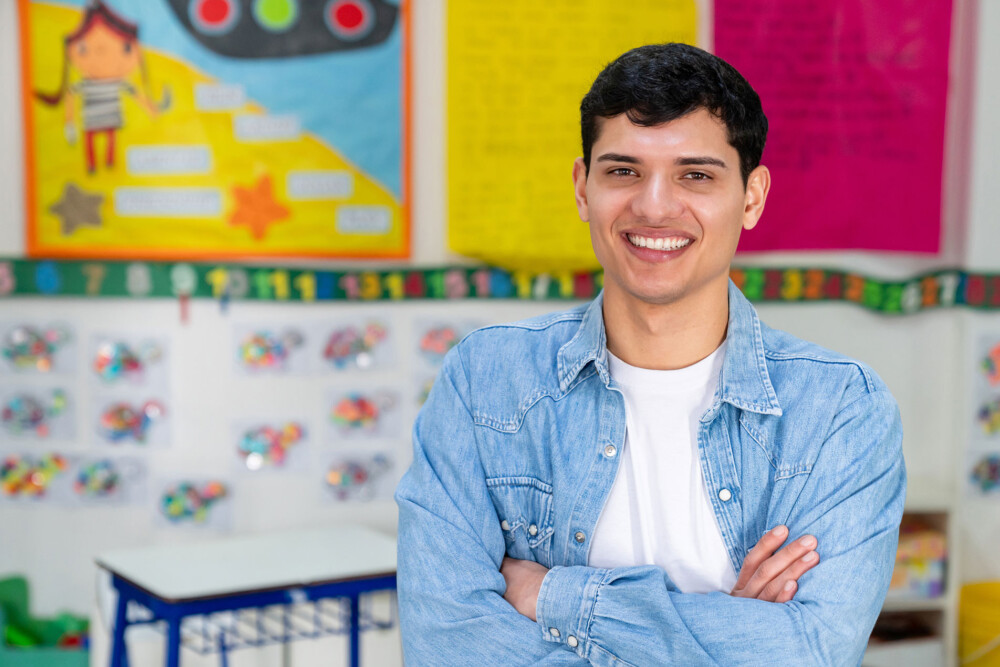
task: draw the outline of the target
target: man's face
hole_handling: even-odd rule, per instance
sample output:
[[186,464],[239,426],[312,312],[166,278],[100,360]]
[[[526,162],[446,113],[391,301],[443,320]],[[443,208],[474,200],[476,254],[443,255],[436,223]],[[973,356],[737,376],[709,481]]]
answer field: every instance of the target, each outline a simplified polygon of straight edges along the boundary
[[666,304],[711,293],[711,286],[724,291],[741,230],[754,227],[762,211],[770,181],[767,169],[761,166],[752,172],[746,189],[741,178],[738,151],[728,143],[724,123],[702,108],[681,118],[653,127],[636,126],[623,114],[601,122],[598,138],[592,148],[589,176],[580,158],[573,167],[577,204],[581,219],[589,223],[594,251],[605,272],[605,296],[653,304]]

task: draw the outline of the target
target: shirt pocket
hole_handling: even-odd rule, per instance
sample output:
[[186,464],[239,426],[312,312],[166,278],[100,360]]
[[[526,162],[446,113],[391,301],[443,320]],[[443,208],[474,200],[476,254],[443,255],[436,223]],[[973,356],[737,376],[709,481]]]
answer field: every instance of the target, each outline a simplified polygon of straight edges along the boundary
[[552,536],[554,531],[552,513],[552,486],[533,477],[502,477],[498,478],[488,478],[486,482],[504,534],[507,555],[512,558],[533,561],[550,568]]

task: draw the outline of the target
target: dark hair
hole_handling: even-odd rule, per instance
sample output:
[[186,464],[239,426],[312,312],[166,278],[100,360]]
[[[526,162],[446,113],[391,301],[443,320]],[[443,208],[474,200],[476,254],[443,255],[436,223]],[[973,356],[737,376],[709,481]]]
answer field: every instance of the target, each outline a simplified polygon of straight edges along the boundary
[[638,47],[627,52],[605,67],[581,102],[581,125],[584,163],[589,174],[591,150],[599,134],[599,121],[625,113],[632,123],[643,126],[654,126],[671,121],[703,108],[719,118],[726,127],[728,142],[738,151],[742,178],[745,186],[750,172],[759,165],[767,134],[768,124],[758,95],[739,72],[723,60],[701,49],[680,42]]

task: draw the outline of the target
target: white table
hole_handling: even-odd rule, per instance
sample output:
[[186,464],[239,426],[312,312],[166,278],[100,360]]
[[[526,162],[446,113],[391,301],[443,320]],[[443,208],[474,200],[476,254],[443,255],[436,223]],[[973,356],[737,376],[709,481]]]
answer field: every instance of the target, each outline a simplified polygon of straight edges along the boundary
[[130,623],[127,612],[128,602],[137,602],[154,614],[152,620],[167,622],[166,666],[178,667],[180,650],[180,623],[185,617],[333,598],[349,598],[350,665],[359,665],[359,595],[370,592],[395,589],[396,540],[353,523],[317,529],[270,533],[179,545],[164,545],[118,550],[99,555],[96,564],[110,572],[118,597],[110,666],[125,667],[128,663],[124,632]]

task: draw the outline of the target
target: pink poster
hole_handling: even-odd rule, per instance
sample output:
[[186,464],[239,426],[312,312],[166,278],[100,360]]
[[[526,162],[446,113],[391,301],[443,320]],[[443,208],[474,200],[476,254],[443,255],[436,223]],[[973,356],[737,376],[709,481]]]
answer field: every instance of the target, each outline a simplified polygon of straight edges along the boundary
[[762,162],[772,170],[772,187],[761,223],[742,237],[740,251],[852,249],[936,253],[940,244],[943,156],[952,0],[715,0],[715,52],[734,65],[760,94],[770,128]]

